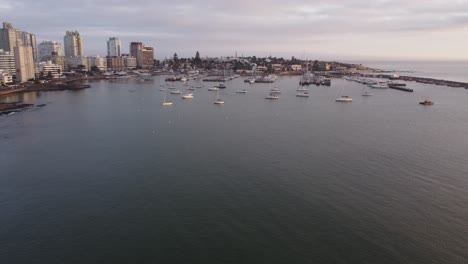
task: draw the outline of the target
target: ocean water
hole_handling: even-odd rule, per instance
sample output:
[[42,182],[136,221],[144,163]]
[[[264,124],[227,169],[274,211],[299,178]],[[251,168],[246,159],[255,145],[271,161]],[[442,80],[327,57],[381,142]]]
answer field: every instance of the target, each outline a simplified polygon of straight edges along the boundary
[[393,71],[397,74],[405,76],[410,76],[423,77],[446,80],[464,82],[468,82],[468,61],[365,61],[359,63],[372,68],[385,70],[389,71]]
[[[206,88],[194,90],[194,100],[184,100],[178,95],[167,95],[175,104],[170,107],[161,107],[164,92],[160,91],[163,77],[154,77],[154,81],[141,83],[134,80],[104,81],[91,82],[92,88],[81,91],[35,93],[6,97],[1,100],[48,104],[9,116],[0,116],[0,263],[414,263],[468,263],[468,139],[468,90],[408,82],[414,93],[391,90],[372,90],[374,96],[362,98],[363,85],[334,78],[331,87],[310,87],[311,98],[295,98],[299,77],[281,77],[275,85],[261,84],[249,85],[238,79],[226,83],[228,88],[219,93],[226,103],[221,106],[214,105],[215,94]],[[268,90],[275,86],[283,90],[279,100],[265,100]],[[333,100],[344,93],[355,100],[347,105]],[[435,105],[428,107],[417,104],[425,97],[433,98]],[[239,88],[247,88],[248,94],[235,94]],[[187,87],[175,83],[182,90]]]

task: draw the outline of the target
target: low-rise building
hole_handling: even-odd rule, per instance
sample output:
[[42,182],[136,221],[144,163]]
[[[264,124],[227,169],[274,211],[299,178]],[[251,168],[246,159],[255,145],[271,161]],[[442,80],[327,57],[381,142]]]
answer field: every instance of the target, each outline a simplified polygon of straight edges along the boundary
[[11,75],[15,75],[16,73],[15,61],[14,54],[11,52],[6,52],[2,50],[0,50],[0,71],[1,69],[4,73],[8,73]]
[[83,56],[77,56],[73,57],[66,57],[65,60],[65,69],[69,71],[73,69],[80,69],[88,71],[90,70],[90,68],[87,57]]
[[55,78],[59,78],[61,75],[63,71],[63,68],[59,65],[52,63],[52,61],[49,61],[45,62],[41,62],[37,64],[37,70],[36,74],[39,76]]
[[125,68],[128,69],[136,69],[138,65],[137,64],[137,58],[129,56],[125,57],[124,58]]
[[122,57],[116,57],[118,56],[109,57],[108,55],[107,60],[107,67],[109,70],[118,71],[123,71],[125,68],[125,59]]
[[290,67],[292,71],[302,71],[303,68],[302,65],[298,64],[293,64],[295,65],[291,65]]
[[88,59],[90,67],[90,68],[95,67],[97,67],[101,72],[105,72],[107,69],[107,58],[105,57],[96,56],[94,57],[89,57]]
[[4,85],[13,83],[13,77],[10,73],[6,72],[5,72],[2,70],[0,70],[0,78],[1,84],[5,84]]

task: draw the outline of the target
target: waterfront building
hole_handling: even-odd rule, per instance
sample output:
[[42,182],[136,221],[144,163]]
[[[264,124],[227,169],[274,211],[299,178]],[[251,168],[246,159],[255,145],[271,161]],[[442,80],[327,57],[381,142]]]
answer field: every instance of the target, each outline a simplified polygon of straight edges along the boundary
[[37,64],[37,68],[38,72],[37,73],[40,77],[41,75],[45,77],[46,77],[50,75],[53,78],[59,78],[63,71],[63,70],[62,66],[52,63],[52,61],[48,61],[44,62],[41,62]]
[[8,73],[15,76],[16,72],[15,60],[13,52],[8,52],[1,50],[0,51],[0,71],[1,69],[4,73]]
[[31,79],[35,79],[35,68],[33,56],[33,50],[31,46],[25,45],[19,39],[14,49],[14,53],[16,70],[16,78],[18,82],[26,82]]
[[88,57],[90,68],[94,66],[98,68],[100,71],[105,72],[107,69],[107,57],[104,57],[97,56],[93,57]]
[[76,31],[67,31],[65,37],[64,36],[64,41],[65,57],[79,57],[84,56],[81,35]]
[[116,37],[111,37],[107,42],[107,56],[112,57],[120,57],[121,55],[121,41]]
[[73,69],[77,69],[89,71],[90,69],[88,58],[84,56],[77,56],[73,57],[65,57],[65,70],[69,71]]
[[38,60],[41,61],[48,61],[54,52],[58,55],[62,55],[62,48],[61,44],[55,41],[42,41],[38,46]]
[[2,85],[13,83],[13,76],[9,73],[5,72],[2,70],[0,70],[0,80]]
[[142,49],[138,51],[137,62],[139,67],[144,68],[149,68],[154,66],[154,48],[145,46],[144,45]]
[[295,65],[291,65],[290,67],[292,71],[302,71],[303,69],[302,65],[298,64],[293,64]]
[[136,69],[138,65],[137,62],[137,58],[130,56],[124,56],[126,57],[122,57],[124,58],[125,68],[128,69]]
[[107,57],[107,67],[109,70],[118,71],[123,71],[125,68],[125,60],[123,57],[119,57],[116,56],[112,57]]

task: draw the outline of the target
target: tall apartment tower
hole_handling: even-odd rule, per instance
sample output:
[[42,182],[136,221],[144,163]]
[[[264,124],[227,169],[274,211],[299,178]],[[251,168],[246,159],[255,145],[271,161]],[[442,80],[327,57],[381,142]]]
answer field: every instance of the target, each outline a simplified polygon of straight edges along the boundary
[[14,54],[16,69],[16,77],[19,82],[25,82],[31,79],[35,79],[35,66],[33,56],[33,51],[32,47],[28,45],[24,45],[19,39],[14,49]]
[[36,36],[33,34],[26,32],[21,31],[21,40],[23,44],[24,45],[32,47],[34,61],[37,62],[38,58],[38,53],[37,49]]
[[137,60],[137,65],[141,67],[141,57],[139,60],[138,56],[142,54],[139,52],[143,49],[143,45],[142,42],[131,42],[130,45],[130,55],[131,57],[135,57]]
[[107,42],[107,56],[112,57],[120,57],[121,55],[121,41],[116,37],[111,37]]
[[21,39],[21,32],[18,30],[13,28],[12,24],[7,22],[3,22],[3,27],[0,31],[0,47],[3,51],[8,52],[14,53],[14,47],[16,47],[17,41]]
[[71,57],[84,56],[82,44],[82,39],[80,34],[76,31],[67,31],[65,36],[64,39],[65,57]]
[[38,46],[38,57],[39,61],[51,60],[50,59],[50,58],[55,51],[56,56],[57,55],[62,55],[62,48],[61,44],[54,41],[42,41]]

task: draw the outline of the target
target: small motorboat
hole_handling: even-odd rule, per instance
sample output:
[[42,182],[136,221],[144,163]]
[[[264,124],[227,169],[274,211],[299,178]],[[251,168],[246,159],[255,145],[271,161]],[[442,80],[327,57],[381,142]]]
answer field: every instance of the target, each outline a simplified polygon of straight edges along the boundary
[[311,96],[307,93],[309,92],[305,92],[301,93],[297,93],[296,96],[297,97],[307,97]]
[[425,101],[419,102],[419,104],[424,105],[434,105],[434,102],[428,99],[423,100]]
[[271,93],[269,95],[264,98],[267,99],[279,99],[279,96],[277,94]]
[[351,102],[353,101],[352,98],[348,97],[350,96],[344,96],[344,95],[340,97],[335,100],[337,102]]
[[211,87],[207,89],[210,91],[217,91],[221,90],[217,87]]
[[188,93],[190,94],[186,94],[181,97],[184,99],[193,99],[194,97],[193,98],[193,93]]

